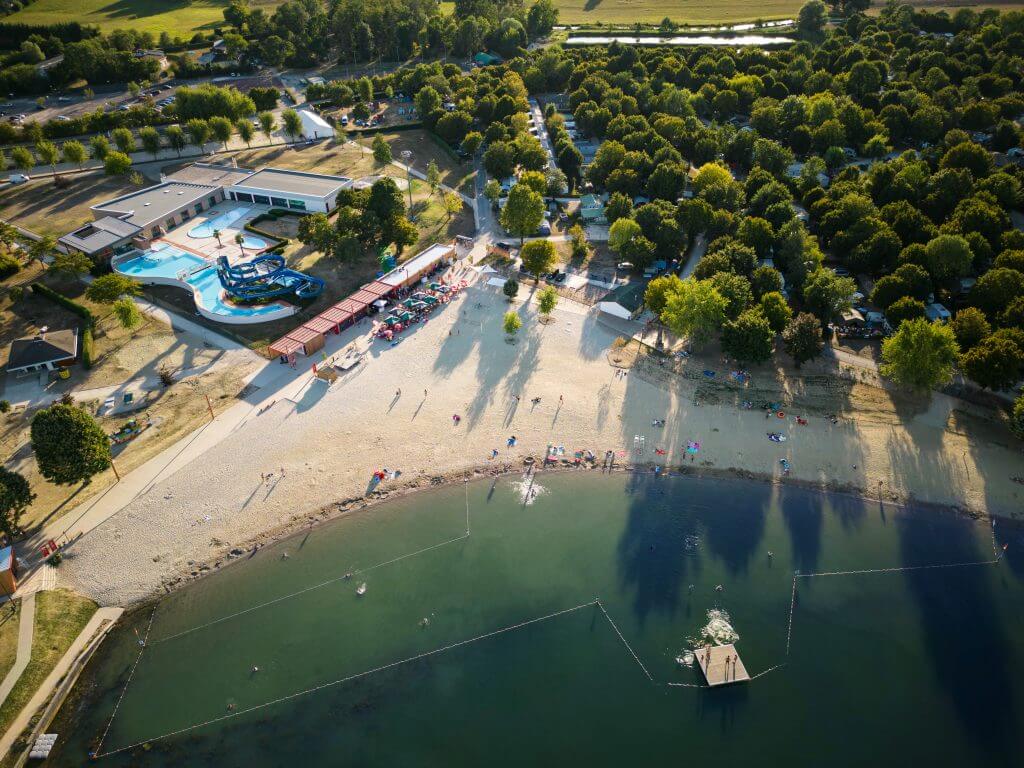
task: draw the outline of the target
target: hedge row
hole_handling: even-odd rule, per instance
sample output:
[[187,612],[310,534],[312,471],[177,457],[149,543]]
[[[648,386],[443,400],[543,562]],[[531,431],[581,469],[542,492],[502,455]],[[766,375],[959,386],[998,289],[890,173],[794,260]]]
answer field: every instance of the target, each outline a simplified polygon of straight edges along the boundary
[[82,363],[85,368],[91,368],[93,361],[93,330],[96,320],[92,312],[86,307],[53,290],[39,282],[31,284],[32,290],[37,293],[82,318],[84,322],[81,338],[81,351]]

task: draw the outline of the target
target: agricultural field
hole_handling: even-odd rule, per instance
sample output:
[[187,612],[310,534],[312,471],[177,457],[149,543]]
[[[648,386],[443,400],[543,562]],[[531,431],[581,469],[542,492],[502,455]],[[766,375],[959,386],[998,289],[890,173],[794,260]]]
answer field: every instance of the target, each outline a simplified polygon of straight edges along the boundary
[[[107,0],[37,0],[23,10],[6,18],[7,22],[31,24],[50,24],[69,21],[76,21],[97,26],[104,32],[120,29],[133,29],[152,32],[156,36],[165,31],[172,36],[190,37],[197,31],[208,30],[223,24],[223,9],[228,5],[227,0],[126,0],[112,3]],[[251,6],[271,9],[279,4],[278,0],[251,0]]]

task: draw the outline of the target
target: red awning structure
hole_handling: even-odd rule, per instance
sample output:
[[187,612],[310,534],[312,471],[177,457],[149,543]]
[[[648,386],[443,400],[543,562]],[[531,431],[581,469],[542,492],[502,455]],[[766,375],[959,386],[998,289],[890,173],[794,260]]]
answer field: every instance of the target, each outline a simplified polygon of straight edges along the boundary
[[375,298],[379,298],[385,296],[394,290],[394,287],[379,281],[375,281],[367,285],[363,286],[361,290],[374,294]]
[[377,295],[365,289],[361,289],[357,292],[349,297],[350,300],[361,304],[365,307],[369,305],[379,297]]
[[301,326],[288,334],[286,338],[294,340],[303,345],[311,341],[321,334],[305,326]]
[[335,306],[329,308],[319,315],[317,316],[335,324],[340,325],[346,322],[353,316],[352,312],[343,310]]
[[333,306],[336,308],[354,315],[365,310],[370,302],[358,302],[350,298],[348,298]]
[[302,343],[286,336],[274,342],[269,348],[272,353],[277,356],[290,356],[297,352],[302,351],[303,347]]
[[312,331],[319,334],[330,332],[339,324],[329,320],[322,314],[305,323],[302,328]]

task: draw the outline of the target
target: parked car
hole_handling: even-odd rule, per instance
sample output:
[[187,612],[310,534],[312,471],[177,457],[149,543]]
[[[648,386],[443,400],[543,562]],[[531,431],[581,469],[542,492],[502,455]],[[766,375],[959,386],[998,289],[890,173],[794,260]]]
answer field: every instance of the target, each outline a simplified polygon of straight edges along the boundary
[[551,228],[550,224],[546,220],[539,226],[537,234],[540,236],[551,236]]
[[31,177],[28,174],[17,173],[9,175],[8,180],[11,184],[20,184],[29,181]]

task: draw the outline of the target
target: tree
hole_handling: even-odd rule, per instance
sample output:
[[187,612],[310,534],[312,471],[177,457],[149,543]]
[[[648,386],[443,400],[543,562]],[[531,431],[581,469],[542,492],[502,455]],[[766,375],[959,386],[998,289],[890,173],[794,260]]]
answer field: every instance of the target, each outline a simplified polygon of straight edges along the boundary
[[924,319],[919,318],[902,323],[895,334],[883,341],[881,371],[883,375],[900,384],[919,391],[926,391],[947,383],[951,378],[959,353],[959,349],[952,330],[948,325],[928,322]]
[[518,293],[519,287],[518,281],[511,279],[506,280],[503,286],[503,292],[510,302],[512,301]]
[[272,110],[277,106],[279,98],[279,92],[277,88],[273,87],[256,87],[250,89],[247,94],[252,101],[256,109],[260,111],[265,111]]
[[35,159],[30,150],[24,147],[18,146],[11,149],[11,159],[13,167],[25,172],[31,170],[35,164]]
[[960,359],[960,367],[967,376],[984,388],[996,390],[1009,390],[1020,380],[1024,366],[1024,349],[1006,337],[992,336],[985,339],[964,353]]
[[32,419],[30,432],[32,445],[41,475],[48,480],[59,485],[87,482],[96,474],[108,468],[111,463],[110,442],[107,436],[90,414],[75,405],[59,403],[37,412]]
[[958,235],[942,234],[929,241],[925,247],[926,268],[936,284],[940,285],[949,281],[967,274],[971,267],[973,259],[971,248],[967,240]]
[[302,122],[300,117],[294,109],[284,109],[281,114],[285,134],[294,140],[302,134]]
[[128,155],[121,152],[113,151],[107,154],[104,160],[104,169],[106,174],[111,176],[126,175],[131,171],[132,160]]
[[491,143],[485,151],[483,158],[484,167],[488,174],[496,179],[503,179],[511,176],[515,169],[515,152],[512,144],[504,141],[496,141]]
[[782,294],[774,291],[765,293],[760,298],[760,309],[774,332],[779,333],[784,330],[792,317],[792,311]]
[[[440,171],[436,162],[432,159],[428,165],[426,173],[426,180],[432,194],[436,193],[441,183]],[[376,147],[375,145],[374,150],[376,157]]]
[[728,355],[743,363],[749,362],[760,363],[770,359],[773,349],[773,342],[775,334],[768,321],[757,307],[743,311],[735,320],[726,321],[722,328],[722,349]]
[[149,125],[140,129],[139,136],[143,149],[155,158],[158,156],[161,148],[161,141],[160,136],[157,130]]
[[113,130],[111,134],[115,145],[119,151],[125,154],[129,154],[135,151],[136,147],[135,137],[130,129],[121,127]]
[[298,223],[297,234],[299,241],[322,253],[330,253],[335,240],[336,231],[326,214],[318,212],[301,218]]
[[837,276],[832,270],[820,268],[808,275],[804,285],[804,298],[806,307],[824,324],[830,322],[833,317],[849,307],[852,295],[856,290],[856,283],[852,278]]
[[175,150],[179,158],[182,150],[187,146],[187,141],[183,129],[177,125],[171,125],[166,128],[165,135],[169,147]]
[[674,272],[653,279],[647,285],[644,296],[645,305],[656,317],[660,317],[666,306],[668,298],[671,294],[677,292],[683,282]]
[[490,179],[485,185],[483,192],[486,199],[494,206],[501,197],[501,186],[496,180]]
[[41,263],[56,250],[57,240],[51,235],[46,235],[30,243],[29,248],[29,254],[31,259]]
[[211,130],[209,124],[206,120],[196,118],[186,122],[185,129],[190,136],[191,142],[202,151],[209,140],[211,135]]
[[610,197],[605,207],[605,216],[609,223],[613,224],[620,219],[633,217],[633,205],[630,197],[620,192],[615,192]]
[[543,221],[544,205],[543,197],[525,184],[516,183],[511,189],[505,205],[501,212],[500,221],[505,230],[514,236],[519,236],[521,247],[526,236],[535,234]]
[[608,243],[609,248],[616,253],[624,256],[628,251],[630,245],[634,240],[642,235],[642,230],[639,224],[634,220],[630,218],[620,218],[610,227]]
[[273,132],[276,128],[276,122],[273,113],[266,111],[260,112],[257,119],[260,124],[260,130],[266,137],[268,142],[272,142],[272,136]]
[[142,314],[134,302],[129,298],[125,298],[117,300],[113,303],[112,308],[113,313],[118,320],[122,328],[129,330],[138,326],[142,321]]
[[460,213],[463,207],[463,200],[457,193],[451,192],[445,192],[442,198],[442,202],[447,216],[447,220],[450,221],[453,215]]
[[827,21],[827,9],[825,3],[820,0],[810,0],[799,9],[797,24],[799,31],[804,34],[810,36],[817,36],[821,34]]
[[541,314],[544,318],[549,318],[558,301],[558,294],[555,288],[551,285],[547,285],[538,292],[538,307]]
[[56,166],[59,156],[59,152],[57,148],[52,142],[46,141],[41,141],[36,146],[36,153],[42,163],[50,166],[52,173],[56,176]]
[[925,317],[925,306],[922,302],[909,296],[904,296],[893,303],[889,306],[885,313],[887,321],[895,328],[898,328],[900,324],[908,320]]
[[751,284],[755,298],[759,298],[769,293],[780,293],[783,288],[783,281],[781,273],[773,267],[763,265],[755,269],[751,275]]
[[514,336],[522,326],[522,322],[518,314],[514,311],[510,311],[505,313],[503,320],[503,329],[509,338],[514,337]]
[[213,137],[218,141],[222,143],[224,149],[227,150],[227,144],[234,132],[234,127],[232,122],[227,118],[220,116],[215,116],[209,119],[209,124]]
[[247,147],[251,147],[251,142],[254,137],[255,129],[251,122],[247,119],[241,119],[235,123],[235,129],[242,140],[246,143]]
[[967,307],[957,312],[951,323],[956,340],[962,350],[969,350],[980,342],[991,333],[991,327],[984,313],[975,307]]
[[84,145],[75,140],[71,140],[64,143],[61,148],[61,152],[64,162],[70,163],[76,165],[80,169],[87,158],[87,154]]
[[1010,327],[1024,330],[1024,297],[1019,296],[1011,301],[1003,312],[998,317],[999,324],[1004,327]]
[[124,296],[131,296],[140,294],[140,286],[132,279],[117,273],[108,273],[96,278],[86,289],[86,297],[91,301],[101,304],[112,304]]
[[96,135],[89,140],[91,157],[102,162],[110,151],[110,144],[106,137],[100,135]]
[[1010,428],[1014,435],[1023,440],[1024,440],[1024,393],[1016,399],[1010,418]]
[[1014,299],[1024,295],[1024,274],[1013,269],[1005,268],[996,268],[990,270],[981,276],[971,290],[969,297],[972,304],[980,309],[989,317],[998,317]]
[[16,472],[0,467],[0,530],[9,540],[21,532],[19,523],[21,516],[35,498],[28,482],[23,476]]
[[725,312],[728,302],[708,280],[699,281],[689,278],[682,281],[676,290],[669,293],[661,317],[663,323],[677,335],[687,337],[695,344],[703,344],[714,331],[720,328],[725,319]]
[[991,172],[993,163],[991,156],[987,150],[980,145],[970,141],[965,141],[950,148],[941,159],[939,168],[960,168],[968,170],[976,181],[986,177]]
[[556,253],[554,245],[549,239],[532,240],[521,247],[520,255],[524,270],[535,275],[538,279],[542,275],[550,271],[556,260]]
[[64,274],[75,277],[89,273],[93,265],[92,260],[87,256],[81,252],[72,250],[65,253],[59,252],[54,255],[50,266],[50,271]]
[[725,313],[727,318],[735,319],[754,302],[749,280],[742,276],[727,272],[719,272],[709,278],[710,282],[727,301]]
[[372,151],[375,162],[381,165],[386,165],[392,162],[393,157],[391,147],[381,135],[377,133],[372,142]]
[[783,342],[787,353],[793,358],[795,365],[799,368],[803,363],[820,355],[824,346],[822,338],[820,321],[812,314],[803,312],[796,315],[787,325],[783,332]]

